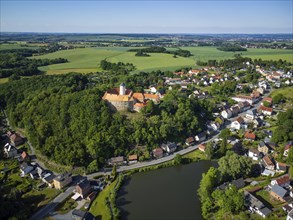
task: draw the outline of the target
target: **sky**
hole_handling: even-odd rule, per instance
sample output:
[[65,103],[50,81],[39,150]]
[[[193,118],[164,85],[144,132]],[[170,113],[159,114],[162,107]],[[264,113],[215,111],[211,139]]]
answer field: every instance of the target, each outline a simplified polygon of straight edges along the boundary
[[134,0],[130,1],[116,0],[105,1],[95,0],[88,1],[72,0],[0,0],[0,16],[1,32],[45,32],[68,33],[195,33],[212,33],[216,34],[223,33],[293,33],[293,17],[292,13],[293,7],[292,0],[257,0],[253,1],[245,0],[230,0],[226,1],[218,0],[191,0],[187,1],[149,0]]

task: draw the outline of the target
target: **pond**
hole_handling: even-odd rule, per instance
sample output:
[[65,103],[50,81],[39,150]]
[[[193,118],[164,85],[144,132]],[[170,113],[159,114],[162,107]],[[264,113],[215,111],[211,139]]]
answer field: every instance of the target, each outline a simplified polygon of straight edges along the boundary
[[217,163],[212,161],[200,161],[192,164],[166,168],[147,172],[134,174],[120,189],[117,200],[118,206],[121,211],[122,219],[136,220],[175,219],[182,220],[189,219],[198,220],[202,219],[200,204],[197,194],[197,190],[203,173],[207,172],[211,166],[217,167]]

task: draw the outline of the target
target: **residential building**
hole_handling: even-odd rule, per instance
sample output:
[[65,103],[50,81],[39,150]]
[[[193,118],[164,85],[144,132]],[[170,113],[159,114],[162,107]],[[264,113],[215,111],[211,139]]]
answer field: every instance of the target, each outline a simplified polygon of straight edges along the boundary
[[258,145],[258,151],[264,153],[264,154],[268,154],[269,153],[269,149],[267,145],[262,141],[260,141]]
[[200,151],[205,152],[206,144],[200,144],[198,148]]
[[252,110],[248,110],[246,113],[245,117],[249,120],[252,121],[255,119],[255,112]]
[[248,153],[248,157],[252,158],[254,160],[259,160],[261,156],[259,151],[256,149],[250,148],[252,149],[249,149]]
[[263,113],[265,115],[267,115],[271,116],[273,112],[273,108],[263,106],[262,104],[259,108],[259,111]]
[[72,182],[72,174],[67,172],[64,173],[57,176],[53,179],[53,183],[55,188],[60,190],[61,189],[68,185]]
[[234,120],[231,124],[231,128],[233,128],[237,130],[241,130],[239,129],[243,128],[244,124],[244,121],[242,117],[238,117],[238,118]]
[[287,194],[287,190],[286,190],[280,186],[278,185],[273,185],[271,189],[270,194],[273,198],[282,202],[285,202],[285,199],[284,199]]
[[286,172],[287,170],[287,165],[285,163],[277,162],[276,165],[276,171],[279,172]]
[[153,152],[153,156],[157,159],[158,159],[163,157],[163,150],[159,147],[158,147],[154,149]]
[[23,162],[20,166],[21,175],[22,177],[30,173],[34,168],[33,166],[25,162]]
[[237,106],[232,106],[230,109],[232,113],[233,116],[237,116],[240,112],[240,110],[239,106],[235,105]]
[[27,151],[23,151],[19,158],[18,159],[19,162],[29,162],[30,161],[30,157],[29,156],[26,152]]
[[162,144],[161,147],[164,151],[168,153],[172,153],[176,151],[177,147],[177,144],[172,142],[168,142],[167,144]]
[[128,160],[129,164],[137,163],[138,161],[138,155],[134,154],[135,155],[129,155]]
[[24,139],[17,133],[15,133],[10,136],[10,141],[12,145],[16,147],[17,146],[24,144]]
[[245,139],[254,141],[256,139],[256,135],[254,133],[247,131],[244,136],[245,138]]
[[13,146],[8,143],[4,146],[4,156],[7,158],[15,157],[18,153],[17,149]]
[[250,105],[254,104],[256,101],[256,99],[254,97],[242,95],[238,95],[234,97],[231,98],[234,100],[238,102],[243,102],[247,101]]
[[288,214],[286,220],[293,220],[293,210],[291,210]]
[[289,153],[289,150],[292,146],[292,142],[288,142],[290,143],[287,143],[284,149],[284,151],[283,155],[287,157]]
[[50,188],[53,188],[54,186],[54,181],[55,175],[51,173],[47,173],[42,177],[42,181],[47,184]]
[[244,203],[246,207],[250,208],[249,209],[252,213],[256,213],[265,218],[267,216],[271,213],[271,210],[270,210],[266,207],[265,206],[262,202],[251,193],[247,191],[244,191],[245,201]]
[[264,102],[266,102],[270,105],[272,105],[272,98],[266,97],[264,98],[263,99],[261,105],[264,105]]
[[92,190],[90,183],[87,178],[85,178],[79,182],[76,186],[76,193],[78,193],[83,199],[86,198],[86,197]]
[[288,174],[286,174],[276,179],[271,181],[271,185],[274,186],[274,185],[278,185],[282,187],[288,187],[290,184],[290,178]]
[[232,117],[232,113],[230,109],[226,109],[222,111],[221,114],[223,117],[223,118],[228,119]]
[[262,159],[262,161],[264,165],[265,168],[269,170],[274,170],[275,168],[275,166],[271,159],[268,155],[265,155]]
[[195,140],[198,142],[202,142],[202,141],[206,140],[206,133],[204,132],[202,132],[200,133],[195,136]]
[[190,137],[188,138],[187,138],[185,143],[186,143],[187,146],[191,146],[195,144],[195,140],[194,137]]
[[113,166],[116,165],[120,165],[124,164],[124,157],[123,156],[119,156],[117,157],[113,157],[108,160],[108,164]]

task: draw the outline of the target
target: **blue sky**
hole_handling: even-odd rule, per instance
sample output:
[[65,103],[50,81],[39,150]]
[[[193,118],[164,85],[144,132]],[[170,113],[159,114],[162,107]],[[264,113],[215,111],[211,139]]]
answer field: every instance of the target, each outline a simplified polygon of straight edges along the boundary
[[30,1],[24,0],[1,0],[0,19],[2,32],[51,32],[92,33],[293,33],[292,10],[292,0],[254,1],[243,0],[239,1],[223,1],[219,0],[213,1],[201,1],[197,0],[191,1],[144,1],[138,0],[134,1],[104,1],[94,0],[90,1],[68,0],[55,1],[49,0],[45,1],[39,0]]

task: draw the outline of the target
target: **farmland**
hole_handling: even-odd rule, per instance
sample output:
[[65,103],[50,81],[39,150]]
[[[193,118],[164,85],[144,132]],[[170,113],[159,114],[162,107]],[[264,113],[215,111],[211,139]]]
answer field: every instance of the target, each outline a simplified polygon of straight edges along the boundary
[[[49,74],[61,74],[69,72],[83,72],[81,73],[95,72],[100,70],[99,64],[101,60],[106,59],[111,62],[116,62],[133,63],[136,67],[135,72],[144,71],[150,71],[159,69],[162,70],[169,70],[173,71],[185,67],[196,67],[194,63],[198,60],[205,61],[212,59],[219,60],[233,58],[235,53],[231,52],[218,51],[215,47],[180,47],[183,49],[189,50],[194,55],[188,58],[182,57],[173,58],[173,55],[169,54],[155,53],[150,54],[150,57],[136,57],[134,52],[127,52],[131,47],[96,47],[94,48],[80,48],[76,49],[59,51],[41,56],[36,56],[33,58],[47,58],[51,59],[60,57],[68,59],[70,63],[56,64],[39,68],[43,71],[45,71]],[[242,56],[249,57],[253,59],[260,58],[264,60],[276,60],[283,59],[293,63],[293,50],[269,49],[247,49],[249,51],[241,52]]]

